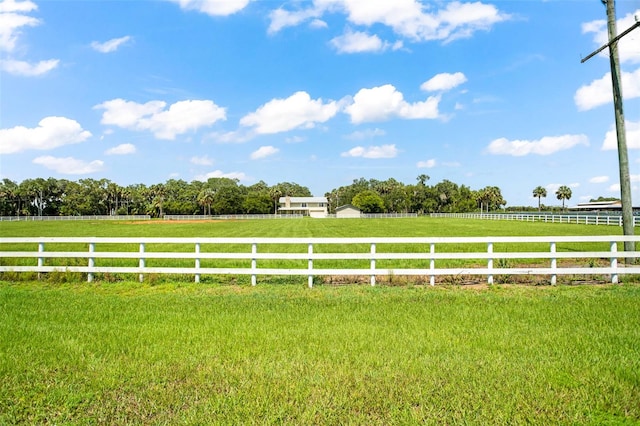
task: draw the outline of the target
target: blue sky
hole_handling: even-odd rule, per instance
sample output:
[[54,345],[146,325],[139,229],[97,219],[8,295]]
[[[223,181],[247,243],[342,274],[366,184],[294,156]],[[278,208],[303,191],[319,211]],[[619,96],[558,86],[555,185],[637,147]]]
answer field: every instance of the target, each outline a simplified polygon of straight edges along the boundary
[[[428,174],[433,184],[445,179],[477,189],[490,185],[500,187],[509,205],[537,205],[531,191],[538,185],[548,189],[547,205],[561,205],[553,194],[560,184],[572,187],[571,205],[598,196],[620,196],[608,56],[601,54],[582,64],[579,60],[606,42],[606,11],[600,0],[430,2],[414,0],[326,0],[300,1],[228,0],[118,1],[31,1],[3,0],[0,7],[0,177],[18,181],[39,177],[109,179],[121,185],[162,183],[169,179],[200,180],[220,176],[238,178],[242,184],[297,182],[317,196],[362,177],[415,183],[417,175]],[[639,28],[619,42],[634,205],[640,204],[640,32]],[[616,1],[619,33],[640,19],[640,0]]]

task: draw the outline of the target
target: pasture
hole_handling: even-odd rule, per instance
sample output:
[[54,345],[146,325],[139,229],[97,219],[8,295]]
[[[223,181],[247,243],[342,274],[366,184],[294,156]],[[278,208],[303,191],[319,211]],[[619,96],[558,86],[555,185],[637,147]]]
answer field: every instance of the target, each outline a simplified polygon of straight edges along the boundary
[[[640,424],[640,288],[637,284],[533,286],[510,285],[478,286],[320,286],[309,289],[302,283],[271,285],[218,285],[177,282],[64,282],[52,280],[12,282],[0,280],[0,424],[541,424]],[[17,236],[293,236],[439,236],[620,234],[619,227],[518,223],[421,218],[382,220],[280,220],[197,223],[32,222],[0,224],[0,237]]]

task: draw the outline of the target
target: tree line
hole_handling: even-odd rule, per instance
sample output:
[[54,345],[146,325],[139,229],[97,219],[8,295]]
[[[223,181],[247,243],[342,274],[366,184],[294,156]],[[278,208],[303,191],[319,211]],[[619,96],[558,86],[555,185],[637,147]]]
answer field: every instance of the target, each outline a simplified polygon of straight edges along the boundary
[[[4,177],[0,184],[0,216],[21,216],[130,215],[147,214],[153,217],[161,217],[167,214],[197,215],[252,214],[272,214],[277,212],[279,198],[283,196],[300,197],[313,196],[308,188],[292,182],[282,182],[271,186],[262,181],[249,186],[241,185],[237,179],[223,178],[211,178],[206,181],[188,181],[171,179],[163,183],[150,185],[138,184],[122,186],[107,179],[81,179],[77,181],[51,178],[28,179],[18,183]],[[330,213],[334,213],[337,206],[348,204],[356,205],[365,213],[412,213],[494,211],[503,207],[506,203],[498,187],[490,186],[477,190],[445,180],[434,185],[428,185],[429,175],[419,175],[414,184],[405,184],[394,179],[381,180],[360,178],[345,186],[331,190],[325,194],[328,200]]]

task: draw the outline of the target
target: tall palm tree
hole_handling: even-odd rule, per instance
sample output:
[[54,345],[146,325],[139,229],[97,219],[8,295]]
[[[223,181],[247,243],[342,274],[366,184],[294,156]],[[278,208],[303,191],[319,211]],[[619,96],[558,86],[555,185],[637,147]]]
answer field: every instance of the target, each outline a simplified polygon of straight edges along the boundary
[[533,196],[537,198],[538,198],[538,207],[539,213],[541,210],[541,198],[547,197],[547,193],[546,189],[541,186],[539,186],[533,189]]
[[565,200],[569,200],[571,198],[572,194],[572,193],[571,189],[567,186],[564,185],[559,187],[555,194],[556,194],[558,200],[562,200],[562,207],[564,211],[565,209]]
[[204,215],[211,215],[211,206],[214,200],[215,196],[215,191],[211,188],[203,188],[198,195],[197,202],[204,207]]

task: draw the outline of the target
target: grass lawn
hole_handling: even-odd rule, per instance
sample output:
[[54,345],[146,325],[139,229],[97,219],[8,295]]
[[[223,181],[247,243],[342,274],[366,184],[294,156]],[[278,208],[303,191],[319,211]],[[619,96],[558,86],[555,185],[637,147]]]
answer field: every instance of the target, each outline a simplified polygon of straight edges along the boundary
[[509,424],[640,424],[640,285],[529,287],[515,286],[474,289],[451,287],[320,287],[310,290],[301,285],[247,287],[186,284],[151,285],[134,283],[62,284],[0,282],[0,424]]

